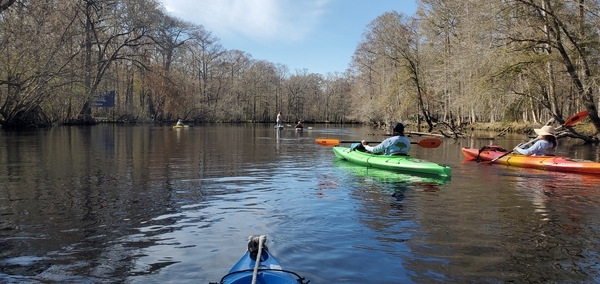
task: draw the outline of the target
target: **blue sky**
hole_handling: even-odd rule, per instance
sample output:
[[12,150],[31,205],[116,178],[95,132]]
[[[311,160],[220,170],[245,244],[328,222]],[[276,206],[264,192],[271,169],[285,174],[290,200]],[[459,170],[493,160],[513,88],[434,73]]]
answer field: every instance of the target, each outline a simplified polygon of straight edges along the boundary
[[250,54],[253,59],[285,64],[293,75],[298,70],[306,69],[310,73],[319,73],[325,75],[330,72],[344,72],[350,63],[354,51],[369,23],[384,12],[395,11],[412,16],[416,11],[416,0],[240,0],[160,0],[171,15],[203,26],[219,39],[224,48],[241,50]]

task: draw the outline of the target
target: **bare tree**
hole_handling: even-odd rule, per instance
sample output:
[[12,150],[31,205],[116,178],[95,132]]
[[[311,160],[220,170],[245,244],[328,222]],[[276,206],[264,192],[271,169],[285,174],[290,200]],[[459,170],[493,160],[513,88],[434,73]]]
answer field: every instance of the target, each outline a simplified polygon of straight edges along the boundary
[[0,71],[0,99],[0,114],[2,118],[0,122],[5,128],[36,126],[51,126],[53,122],[44,109],[44,104],[58,90],[68,82],[67,74],[69,65],[77,54],[77,50],[70,54],[70,39],[72,35],[72,26],[75,21],[75,15],[66,3],[41,4],[37,1],[26,5],[18,5],[13,9],[5,11],[0,19],[0,41],[7,44],[0,44],[0,66],[4,66]]
[[365,43],[360,44],[366,54],[374,57],[375,66],[379,66],[377,70],[377,83],[382,89],[382,95],[377,99],[386,103],[383,107],[379,107],[379,111],[387,111],[387,121],[399,116],[398,106],[411,101],[402,95],[401,86],[412,87],[414,91],[412,97],[416,103],[417,109],[417,124],[420,125],[419,114],[424,118],[430,131],[434,128],[428,104],[426,100],[425,79],[420,57],[420,41],[417,29],[418,21],[395,12],[387,12],[377,18],[369,25],[369,29],[365,36]]
[[81,24],[83,28],[84,64],[83,68],[84,72],[83,86],[85,91],[82,98],[83,104],[76,120],[68,122],[85,124],[94,122],[91,116],[91,103],[105,74],[114,62],[120,60],[127,60],[131,58],[128,53],[140,47],[151,43],[148,37],[154,26],[158,4],[154,1],[139,0],[108,1],[92,0],[84,0],[78,4],[82,17]]
[[[598,44],[597,30],[594,26],[598,23],[597,16],[600,11],[596,1],[576,1],[568,4],[563,1],[543,0],[516,0],[504,2],[511,23],[520,21],[525,23],[517,29],[510,27],[507,31],[507,41],[520,50],[527,48],[545,56],[537,57],[542,60],[556,54],[557,61],[563,66],[579,98],[585,106],[589,113],[589,117],[596,129],[596,135],[600,130],[600,120],[597,109],[595,79],[598,73],[593,66],[597,66]],[[548,82],[543,86],[542,93],[544,105],[559,123],[563,123],[562,109],[558,105],[563,98],[559,97],[555,90],[557,72],[549,62],[546,66]],[[599,138],[589,139],[597,142]]]
[[10,6],[16,2],[16,0],[1,0],[0,3],[0,13],[5,10],[7,10]]

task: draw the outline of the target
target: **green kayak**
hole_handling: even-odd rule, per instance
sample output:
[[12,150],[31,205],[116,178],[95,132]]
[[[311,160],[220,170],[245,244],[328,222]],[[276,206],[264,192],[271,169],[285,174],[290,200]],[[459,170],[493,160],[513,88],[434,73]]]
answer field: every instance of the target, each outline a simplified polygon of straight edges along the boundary
[[443,165],[409,156],[398,155],[390,156],[373,154],[356,150],[352,150],[347,147],[334,146],[333,150],[336,156],[337,157],[358,165],[396,171],[405,173],[435,175],[443,177],[450,177],[451,173],[451,169],[449,166]]
[[377,181],[384,184],[399,184],[434,185],[442,185],[447,183],[450,181],[451,177],[427,174],[414,174],[402,172],[387,170],[371,167],[367,167],[355,164],[343,159],[336,158],[333,162],[334,167],[341,170],[342,172],[347,173],[355,177]]

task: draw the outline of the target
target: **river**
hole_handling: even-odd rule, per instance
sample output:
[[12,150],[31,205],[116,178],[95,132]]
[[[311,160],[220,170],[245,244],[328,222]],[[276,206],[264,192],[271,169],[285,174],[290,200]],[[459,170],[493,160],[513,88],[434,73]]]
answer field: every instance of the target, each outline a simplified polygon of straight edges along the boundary
[[[315,138],[325,137],[346,140],[380,140],[385,137],[371,135],[374,131],[367,126],[313,125],[299,133],[291,128],[276,131],[271,124],[201,124],[186,129],[173,129],[169,126],[102,124],[90,127],[59,127],[13,132],[0,131],[0,283],[201,283],[218,282],[244,253],[248,235],[266,235],[268,248],[288,270],[292,270],[315,283],[445,283],[600,282],[600,176],[549,172],[464,161],[461,147],[480,147],[491,142],[510,148],[527,138],[518,135],[492,140],[493,134],[480,133],[478,139],[444,139],[440,148],[428,149],[413,145],[410,155],[453,167],[452,179],[425,178],[360,167],[335,159],[331,148],[316,145]],[[559,155],[599,161],[599,147],[583,145],[578,141],[560,140]]]

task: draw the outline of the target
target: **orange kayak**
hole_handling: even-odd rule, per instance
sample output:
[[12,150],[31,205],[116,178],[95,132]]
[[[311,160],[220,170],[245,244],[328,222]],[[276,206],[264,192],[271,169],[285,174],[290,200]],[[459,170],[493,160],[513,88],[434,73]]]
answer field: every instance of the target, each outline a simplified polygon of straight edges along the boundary
[[[527,156],[511,153],[495,161],[495,163],[518,167],[531,168],[552,171],[581,173],[600,174],[600,163],[587,160],[571,159],[571,158],[555,156]],[[487,146],[481,149],[471,148],[462,148],[463,153],[469,160],[486,161],[490,161],[502,155],[506,154],[506,150],[498,146]]]

